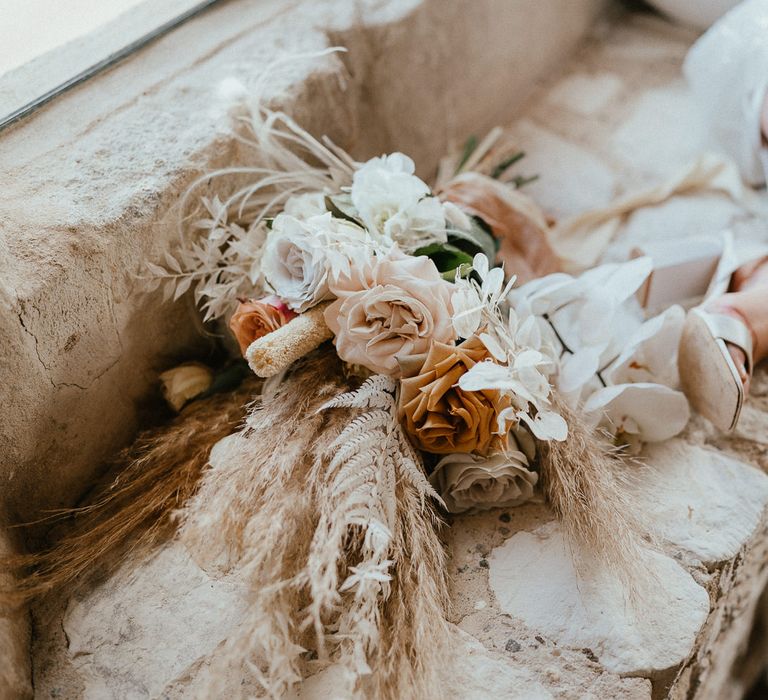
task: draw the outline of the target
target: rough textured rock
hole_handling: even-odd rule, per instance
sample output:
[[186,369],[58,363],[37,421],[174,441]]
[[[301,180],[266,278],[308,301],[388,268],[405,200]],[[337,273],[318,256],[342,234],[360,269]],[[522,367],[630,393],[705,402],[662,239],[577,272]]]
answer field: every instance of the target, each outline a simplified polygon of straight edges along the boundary
[[500,609],[562,645],[577,648],[590,647],[603,667],[617,673],[646,675],[677,666],[686,658],[709,611],[709,596],[681,566],[668,556],[649,551],[639,567],[653,578],[639,585],[638,599],[633,603],[615,573],[586,558],[583,577],[578,576],[558,525],[552,524],[530,532],[519,532],[493,551],[490,558],[490,585]]
[[734,558],[759,525],[768,499],[768,477],[757,469],[713,449],[689,444],[677,439],[660,445],[649,446],[644,453],[644,460],[648,466],[638,484],[639,496],[644,499],[644,511],[660,536],[666,541],[690,553],[707,566]]
[[[709,612],[710,594],[670,556],[651,554],[645,566],[660,586],[654,596],[641,595],[633,606],[628,604],[627,595],[610,575],[589,565],[590,577],[578,581],[556,525],[550,524],[531,531],[518,532],[490,555],[490,584],[500,608],[563,645],[592,648],[603,666],[616,672],[648,675],[674,667],[686,660]],[[689,554],[689,567],[711,566],[733,559],[758,530],[768,498],[768,478],[762,472],[717,451],[676,440],[646,449],[643,458],[647,465],[638,484],[638,497],[643,499],[648,520],[672,552],[678,548]],[[725,574],[707,579],[696,572],[704,586],[734,586],[733,571],[729,565]]]
[[[163,548],[158,555],[137,569],[134,561],[124,565],[107,582],[85,597],[71,599],[61,622],[69,643],[69,653],[84,685],[82,697],[86,699],[158,697],[166,686],[199,660],[212,652],[236,623],[243,609],[243,602],[239,587],[235,582],[212,578],[198,568],[181,545]],[[161,639],[168,639],[169,644],[157,644]]]
[[[445,674],[448,689],[445,696],[453,700],[484,700],[489,697],[512,697],[527,700],[553,700],[554,697],[548,689],[538,681],[533,673],[524,667],[510,664],[499,655],[491,653],[471,636],[456,629],[452,656],[445,663]],[[344,700],[335,690],[340,669],[332,666],[307,680],[296,696],[296,700],[322,700],[332,697]]]
[[[32,697],[32,681],[29,661],[30,639],[30,626],[28,613],[25,609],[4,614],[0,612],[0,698],[17,698],[24,699]],[[5,556],[17,550],[17,543],[13,542],[3,526],[0,522],[0,556]],[[9,576],[0,570],[0,586],[5,587],[11,583]]]
[[[445,661],[455,697],[596,698],[737,698],[747,688],[755,671],[734,672],[735,662],[744,651],[768,574],[767,478],[768,379],[763,371],[757,373],[741,425],[731,436],[720,435],[698,417],[680,439],[647,449],[637,495],[660,526],[664,550],[648,557],[661,582],[658,594],[632,615],[615,583],[598,571],[578,582],[549,510],[541,504],[456,518],[448,534],[453,622],[458,629],[454,657]],[[359,153],[393,147],[410,150],[430,167],[451,136],[464,136],[471,125],[489,125],[517,103],[525,71],[545,64],[559,27],[542,3],[482,2],[472,11],[479,27],[467,27],[452,10],[436,19],[438,2],[381,3],[364,27],[346,30],[350,16],[340,12],[330,23],[333,42],[348,43],[352,51],[342,64],[330,59],[286,99],[313,129],[327,132]],[[531,99],[516,127],[528,156],[526,168],[542,177],[530,190],[551,212],[561,214],[604,203],[615,194],[652,182],[711,145],[701,127],[684,122],[693,118],[679,74],[681,59],[694,36],[657,19],[624,15],[612,23],[599,23],[587,45]],[[35,683],[39,697],[194,697],[217,645],[237,618],[238,585],[203,572],[173,543],[147,563],[128,562],[119,574],[94,589],[36,610]],[[170,238],[170,217],[163,220],[157,240],[150,242],[149,224],[187,182],[173,153],[182,138],[135,155],[121,177],[148,163],[152,153],[174,165],[141,185],[166,194],[132,200],[135,210],[112,229],[114,215],[131,201],[124,190],[107,200],[107,214],[87,229],[87,240],[99,241],[99,232],[111,231],[121,252],[100,250],[95,260],[140,260]],[[625,257],[629,244],[669,235],[693,236],[701,224],[712,231],[744,220],[744,213],[725,197],[682,198],[634,216],[608,255]],[[273,39],[245,35],[215,51],[211,63],[181,74],[200,105],[211,93],[199,82],[208,66],[250,80],[235,58],[247,47],[269,56]],[[506,61],[522,61],[509,75],[518,94],[502,96],[503,70],[482,84],[467,57],[496,30],[505,36]],[[201,167],[241,156],[222,135],[222,151],[214,158],[203,137],[219,119],[204,115],[194,126],[191,151]],[[519,50],[496,17],[516,18],[519,9],[529,22],[549,22],[548,33],[529,25],[530,42]],[[69,473],[51,482],[49,496],[64,485],[73,494],[77,473],[85,480],[94,462],[91,454],[78,456]],[[301,698],[334,697],[334,668],[309,679],[300,692]],[[87,394],[97,411],[107,403],[106,396],[134,380],[119,360],[114,373],[124,377],[102,392],[98,378]],[[161,319],[148,320],[131,298],[123,298],[120,318],[146,321],[146,335],[120,332],[122,340],[151,336]],[[54,332],[41,354],[66,383],[68,361],[56,359],[61,337]],[[444,20],[446,53],[424,58],[422,46]],[[35,334],[52,327],[48,309],[38,299],[22,317],[35,316]],[[70,283],[42,275],[31,287],[19,286],[18,298]],[[292,17],[268,16],[277,6],[262,2],[265,15],[241,17],[242,23],[288,22]],[[61,429],[66,436],[90,409],[69,407],[74,421]],[[30,333],[25,335],[26,353],[19,361],[37,367]],[[124,241],[136,215],[142,222],[134,246]],[[114,424],[95,440],[103,452],[115,435]],[[416,66],[406,89],[396,69],[402,65]],[[157,99],[163,101],[179,86],[160,82]],[[312,47],[324,46],[328,37],[306,29]],[[91,343],[110,336],[110,328],[88,331]],[[51,191],[51,202],[69,201],[61,184]],[[123,351],[129,365],[143,357],[136,347]],[[87,141],[87,167],[94,167],[95,140]],[[142,104],[126,107],[127,119],[139,119]],[[19,462],[16,469],[33,483],[51,464],[28,476]],[[574,13],[587,6],[569,2],[558,9]],[[448,61],[444,77],[434,77],[441,57]],[[117,416],[132,416],[132,406],[116,406]],[[493,65],[495,53],[473,59]],[[331,108],[335,100],[344,102],[344,115]],[[88,176],[71,186],[82,194]],[[145,357],[156,357],[158,346],[150,344]],[[463,112],[462,93],[474,97]],[[461,40],[469,34],[475,38],[469,49]],[[285,84],[306,78],[299,70]],[[348,87],[337,84],[340,69]],[[9,252],[1,238],[0,257]],[[36,410],[49,411],[42,398]]]

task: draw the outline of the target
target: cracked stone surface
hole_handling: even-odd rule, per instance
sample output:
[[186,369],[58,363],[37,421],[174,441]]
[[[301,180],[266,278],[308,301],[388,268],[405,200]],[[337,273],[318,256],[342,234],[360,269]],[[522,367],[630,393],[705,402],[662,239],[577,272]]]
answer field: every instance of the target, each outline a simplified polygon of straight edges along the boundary
[[[182,547],[167,547],[137,572],[129,565],[124,565],[108,583],[83,599],[73,598],[69,602],[62,621],[69,643],[69,653],[84,685],[82,697],[91,700],[107,697],[159,697],[169,680],[181,675],[196,661],[212,652],[236,623],[244,608],[241,591],[236,582],[211,578],[196,566]],[[157,644],[166,637],[171,629],[174,636],[171,644]],[[104,623],[108,618],[111,622],[107,628]]]
[[[579,579],[550,510],[542,503],[455,518],[448,533],[455,654],[445,662],[455,699],[488,697],[582,699],[591,698],[727,700],[740,697],[754,677],[734,672],[768,581],[768,517],[768,476],[768,375],[759,369],[738,430],[722,436],[698,416],[678,439],[644,449],[637,493],[662,542],[659,551],[648,552],[646,566],[661,583],[657,594],[641,598],[631,610],[616,579],[594,566]],[[712,145],[689,105],[679,68],[694,35],[649,16],[623,15],[601,23],[569,63],[540,87],[514,125],[528,156],[525,167],[542,175],[530,190],[551,213],[559,216],[607,202],[615,195],[657,181]],[[236,581],[220,580],[196,567],[178,543],[170,543],[150,562],[128,562],[119,573],[73,600],[61,599],[35,611],[35,691],[40,698],[194,697],[219,642],[237,622],[239,595]],[[670,234],[687,236],[732,225],[740,236],[766,235],[748,224],[744,211],[722,196],[678,199],[632,216],[607,257],[624,258],[630,245]],[[336,697],[333,667],[309,679],[298,692],[301,699]],[[424,151],[436,146],[438,139],[423,144]]]
[[676,666],[686,658],[709,611],[709,596],[681,566],[670,557],[649,551],[640,568],[652,577],[638,596],[644,596],[633,604],[614,573],[587,559],[584,565],[589,574],[578,577],[571,556],[558,525],[552,523],[530,532],[519,532],[493,551],[490,558],[489,583],[500,609],[561,644],[569,647],[590,648],[603,667],[617,673],[646,675]]
[[690,444],[678,439],[648,447],[644,454],[648,467],[638,485],[638,497],[643,499],[648,521],[665,541],[690,553],[705,565],[713,565],[733,558],[759,525],[768,497],[768,478],[760,471],[714,449]]

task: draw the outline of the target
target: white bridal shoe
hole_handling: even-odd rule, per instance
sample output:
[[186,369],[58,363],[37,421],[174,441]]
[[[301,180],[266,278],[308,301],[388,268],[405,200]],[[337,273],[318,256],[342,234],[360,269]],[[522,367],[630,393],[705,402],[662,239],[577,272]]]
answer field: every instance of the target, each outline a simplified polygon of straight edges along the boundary
[[[745,357],[746,376],[751,377],[753,365],[753,339],[751,331],[735,312],[729,313],[708,307],[710,301],[728,292],[733,273],[748,260],[737,260],[731,234],[727,233],[715,243],[711,238],[663,244],[646,252],[655,260],[649,288],[641,291],[641,302],[645,306],[670,302],[689,303],[696,297],[704,300],[687,313],[679,345],[678,364],[681,386],[692,407],[707,418],[720,430],[731,431],[737,424],[745,398],[745,381],[729,350],[729,345],[740,349]],[[680,258],[681,244],[686,251]],[[763,253],[754,251],[754,259]]]
[[718,428],[724,431],[731,431],[737,425],[745,397],[744,383],[726,343],[736,346],[744,353],[746,360],[745,367],[747,375],[751,377],[753,343],[751,333],[744,322],[731,315],[720,312],[708,311],[700,306],[689,311],[684,326],[679,349],[678,363],[682,388],[693,408],[708,419]]
[[744,261],[739,262],[735,253],[732,235],[728,231],[723,238],[721,252],[714,275],[705,294],[703,303],[688,312],[679,347],[678,364],[682,388],[693,408],[708,419],[720,430],[731,431],[737,425],[745,398],[745,382],[730,352],[727,343],[744,352],[746,376],[751,377],[753,362],[753,340],[751,331],[743,320],[736,315],[713,309],[707,309],[707,302],[720,297],[728,291],[733,274]]

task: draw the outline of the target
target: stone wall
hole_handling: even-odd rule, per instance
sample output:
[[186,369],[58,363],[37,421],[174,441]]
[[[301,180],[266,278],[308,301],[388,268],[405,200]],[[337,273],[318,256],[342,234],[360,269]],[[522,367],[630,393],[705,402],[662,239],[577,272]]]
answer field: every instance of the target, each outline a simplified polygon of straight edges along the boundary
[[[155,393],[157,372],[178,361],[210,352],[190,299],[164,307],[158,294],[146,295],[135,275],[177,239],[179,197],[199,174],[245,160],[228,117],[233,97],[221,87],[235,78],[248,92],[275,57],[344,45],[350,52],[302,63],[268,81],[265,99],[295,115],[313,134],[327,134],[362,158],[395,148],[411,153],[427,173],[448,147],[505,120],[521,108],[537,79],[566,57],[597,15],[603,0],[476,0],[327,0],[234,0],[191,22],[106,73],[58,99],[27,120],[0,135],[0,171],[6,175],[0,199],[0,384],[6,412],[0,430],[0,521],[29,522],[47,509],[70,505],[89,485],[103,461],[132,438],[141,420],[143,403]],[[25,696],[28,689],[26,620],[21,615],[0,620],[0,696]],[[35,78],[44,61],[2,78],[0,96]],[[0,528],[0,551],[12,544]]]
[[232,1],[185,26],[114,69],[61,98],[1,137],[0,171],[10,174],[0,196],[0,325],[4,342],[0,363],[0,385],[11,409],[0,427],[0,492],[12,520],[32,520],[41,509],[66,505],[85,488],[100,463],[135,433],[141,400],[154,388],[157,371],[186,356],[206,352],[192,305],[161,306],[159,297],[144,295],[135,275],[177,238],[178,198],[198,174],[242,159],[226,115],[231,98],[221,91],[223,81],[234,78],[249,90],[275,56],[319,50],[332,44],[349,46],[349,53],[304,62],[268,81],[265,97],[296,115],[312,133],[326,133],[361,157],[397,147],[415,156],[423,171],[430,171],[447,147],[510,117],[520,107],[536,80],[568,53],[593,19],[599,0],[481,0],[470,3],[453,0],[332,0],[324,3],[277,0]]

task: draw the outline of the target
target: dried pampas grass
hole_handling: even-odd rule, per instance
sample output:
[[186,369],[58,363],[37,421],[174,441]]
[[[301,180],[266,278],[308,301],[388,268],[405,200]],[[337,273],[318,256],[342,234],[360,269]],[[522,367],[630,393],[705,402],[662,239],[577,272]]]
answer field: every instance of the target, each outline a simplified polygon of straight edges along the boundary
[[414,451],[401,441],[386,378],[372,378],[359,391],[331,402],[339,408],[323,408],[343,387],[352,388],[333,349],[327,345],[298,363],[273,395],[253,410],[243,431],[221,444],[212,469],[207,472],[200,489],[184,511],[181,538],[201,564],[234,570],[249,588],[249,606],[238,630],[228,639],[211,665],[209,695],[225,694],[229,679],[247,665],[262,694],[278,697],[320,665],[337,660],[346,670],[347,691],[369,689],[378,698],[432,697],[439,686],[439,670],[447,635],[446,559],[438,535],[436,515],[426,499],[428,484],[413,461]]
[[643,521],[636,499],[632,497],[630,488],[633,478],[624,459],[595,430],[588,427],[577,413],[555,395],[555,408],[568,422],[568,438],[562,442],[552,441],[540,443],[541,456],[540,460],[541,482],[544,494],[562,525],[567,540],[571,544],[577,570],[584,574],[580,554],[585,554],[590,562],[596,560],[609,567],[620,580],[633,600],[642,590],[642,586],[650,577],[643,565],[645,549],[654,544],[651,533],[642,525]]
[[[260,257],[268,230],[268,219],[283,211],[286,202],[294,195],[337,192],[350,185],[357,164],[350,155],[326,137],[317,140],[286,113],[269,109],[261,95],[270,80],[280,79],[282,70],[291,70],[302,60],[315,60],[346,50],[341,47],[332,47],[321,51],[277,58],[268,66],[251,87],[249,99],[240,105],[235,138],[248,154],[249,163],[222,168],[203,174],[188,187],[180,202],[179,236],[181,245],[176,251],[165,253],[166,269],[154,264],[148,265],[148,287],[165,283],[166,298],[177,298],[192,287],[206,321],[225,316],[238,296],[256,296],[267,289],[256,262]],[[217,191],[229,193],[222,198],[203,196],[211,190],[211,182],[217,182]]]
[[247,404],[258,391],[259,381],[249,380],[233,393],[215,396],[192,403],[168,425],[146,432],[118,456],[109,472],[110,479],[93,490],[82,507],[61,512],[56,520],[72,517],[71,527],[65,526],[60,539],[54,539],[48,549],[40,553],[8,557],[3,562],[8,568],[17,572],[17,584],[14,590],[0,591],[0,604],[17,605],[52,591],[59,590],[93,577],[96,572],[110,570],[117,566],[128,552],[149,551],[151,547],[174,533],[175,524],[171,515],[194,494],[213,445],[233,432],[243,419]]

